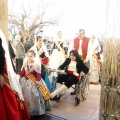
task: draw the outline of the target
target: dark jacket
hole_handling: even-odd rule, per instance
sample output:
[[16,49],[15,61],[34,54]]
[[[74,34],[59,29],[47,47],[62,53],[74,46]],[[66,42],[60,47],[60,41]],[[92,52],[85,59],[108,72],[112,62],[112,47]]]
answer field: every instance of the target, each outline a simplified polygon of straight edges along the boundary
[[27,39],[24,45],[26,54],[27,52],[33,45],[33,44],[31,40],[28,41]]
[[[86,74],[87,74],[89,70],[88,67],[86,67],[82,60],[78,60],[76,66],[77,72],[79,75],[81,71],[85,73]],[[65,70],[63,69],[67,70],[68,68],[69,63],[70,65],[71,59],[69,58],[68,57],[65,61],[58,69]]]
[[8,44],[10,56],[11,59],[15,58],[15,54],[10,41],[9,40]]

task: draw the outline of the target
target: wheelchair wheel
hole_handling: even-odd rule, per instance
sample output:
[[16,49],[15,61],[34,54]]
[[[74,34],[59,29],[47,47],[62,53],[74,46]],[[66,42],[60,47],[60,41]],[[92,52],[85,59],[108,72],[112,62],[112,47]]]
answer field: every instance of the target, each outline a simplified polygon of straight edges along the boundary
[[84,79],[81,84],[81,95],[84,101],[86,99],[89,92],[89,81],[87,76],[85,77],[84,78]]
[[79,105],[80,101],[80,98],[76,97],[75,98],[75,104],[76,106]]

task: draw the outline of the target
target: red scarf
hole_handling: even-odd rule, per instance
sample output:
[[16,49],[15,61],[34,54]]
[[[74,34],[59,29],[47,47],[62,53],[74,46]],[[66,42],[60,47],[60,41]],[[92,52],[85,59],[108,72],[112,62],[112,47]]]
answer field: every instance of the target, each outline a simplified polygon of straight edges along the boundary
[[[89,38],[85,37],[81,40],[83,40],[82,45],[82,53],[84,58],[86,58],[88,47]],[[77,38],[75,38],[74,41],[74,49],[78,51],[79,47],[79,41],[81,41]]]

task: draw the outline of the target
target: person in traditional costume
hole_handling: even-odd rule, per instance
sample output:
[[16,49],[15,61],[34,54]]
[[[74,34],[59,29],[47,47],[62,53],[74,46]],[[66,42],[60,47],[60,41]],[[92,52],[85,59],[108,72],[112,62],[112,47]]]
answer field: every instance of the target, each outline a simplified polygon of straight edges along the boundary
[[[49,106],[50,108],[49,101],[49,93],[50,93],[46,86],[46,84],[44,82],[41,78],[41,65],[40,61],[36,58],[35,57],[35,52],[32,50],[28,50],[27,53],[27,57],[24,62],[22,69],[22,72],[20,74],[20,84],[23,92],[24,98],[28,107],[29,112],[31,116],[34,115],[40,115],[45,114],[45,108],[46,110]],[[48,93],[48,98],[47,96]]]
[[80,29],[78,34],[76,38],[70,43],[68,51],[69,52],[72,50],[77,50],[79,54],[80,55],[82,60],[86,60],[85,59],[87,55],[88,47],[89,39],[91,38],[86,37],[85,34],[85,30],[84,29]]
[[12,66],[8,49],[8,45],[7,45],[5,37],[2,31],[0,29],[0,116],[1,114],[0,119],[3,120],[28,120],[30,117],[25,103],[24,100],[21,88],[18,80],[16,74],[15,74]]
[[[68,49],[68,53],[72,50],[77,50],[82,60],[85,61],[87,54],[88,50],[88,46],[89,40],[91,38],[86,37],[85,34],[85,30],[84,29],[80,29],[78,35],[76,36],[78,37],[74,39],[70,44]],[[72,93],[71,91],[71,95],[74,95],[76,93],[75,89]],[[87,67],[89,67],[89,63],[86,63]]]
[[88,47],[88,51],[85,62],[91,61],[90,62],[90,66],[89,75],[89,79],[90,83],[95,84],[97,85],[99,80],[100,68],[102,65],[100,58],[100,52],[101,50],[100,45],[97,39],[96,40],[94,35],[93,34],[89,42]]
[[67,90],[68,89],[74,84],[76,84],[80,77],[80,76],[84,76],[87,72],[88,74],[88,70],[89,70],[80,58],[78,52],[76,50],[72,50],[71,52],[70,50],[70,58],[67,58],[63,64],[59,66],[59,68],[57,69],[61,70],[65,70],[65,73],[63,74],[59,74],[57,79],[57,83],[58,83],[62,84],[64,81],[64,85],[63,85],[59,88],[55,90],[55,91],[50,94],[50,96],[51,100],[55,100],[56,101],[57,99],[57,102],[60,98],[60,93],[62,93],[62,92]]
[[52,50],[53,48],[53,50],[50,61],[50,68],[55,69],[57,70],[60,65],[64,62],[67,56],[66,45],[65,46],[65,41],[62,37],[62,32],[60,31],[58,31],[57,36],[58,37],[54,39],[54,42]]
[[35,51],[37,58],[38,56],[42,64],[41,67],[41,77],[45,82],[46,83],[49,90],[52,91],[51,88],[52,90],[51,82],[52,84],[52,81],[49,76],[48,72],[49,68],[49,59],[50,57],[47,50],[46,46],[44,44],[41,36],[38,36],[34,45],[30,50],[34,50]]
[[49,54],[45,45],[44,44],[41,36],[38,36],[34,45],[30,50],[34,50],[36,54],[39,58],[42,64],[41,68],[42,66],[41,70],[42,69],[41,73],[42,72],[41,76],[44,80],[45,78],[45,74],[47,74],[43,72],[47,70],[44,69],[48,69],[49,65]]

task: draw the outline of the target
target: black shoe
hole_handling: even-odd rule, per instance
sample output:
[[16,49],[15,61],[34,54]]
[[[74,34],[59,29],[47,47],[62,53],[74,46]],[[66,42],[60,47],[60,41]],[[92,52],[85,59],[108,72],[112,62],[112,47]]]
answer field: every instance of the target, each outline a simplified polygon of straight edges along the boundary
[[74,95],[76,94],[76,93],[75,89],[74,91],[69,94]]
[[58,102],[59,100],[60,102],[60,95],[58,96],[53,97],[55,98],[50,98],[50,100]]

